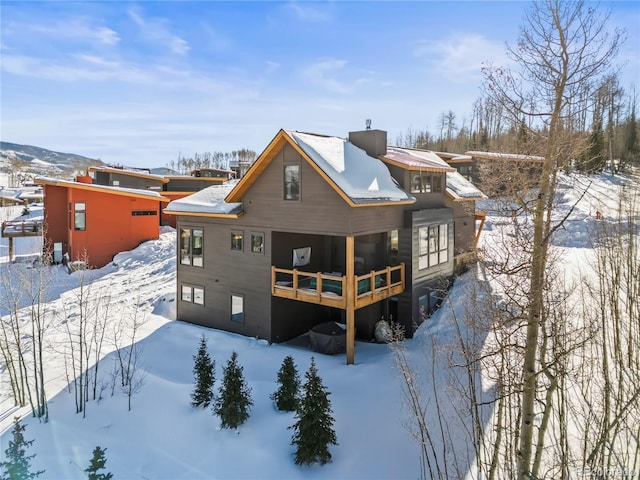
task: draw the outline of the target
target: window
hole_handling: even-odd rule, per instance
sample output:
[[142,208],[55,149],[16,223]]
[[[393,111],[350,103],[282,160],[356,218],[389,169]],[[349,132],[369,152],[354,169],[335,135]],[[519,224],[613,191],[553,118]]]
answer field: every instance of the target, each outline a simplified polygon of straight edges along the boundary
[[193,295],[193,291],[192,287],[184,285],[182,285],[181,290],[181,297],[182,301],[188,302],[192,302]]
[[184,265],[190,265],[199,267],[203,266],[203,229],[180,228],[180,263]]
[[448,224],[442,224],[440,225],[435,225],[420,227],[419,230],[418,248],[419,252],[418,261],[418,267],[420,270],[447,262],[449,258],[448,251]]
[[198,287],[194,287],[193,290],[193,301],[195,304],[204,305],[204,288]]
[[85,203],[74,203],[74,229],[82,231],[86,230],[86,207]]
[[300,176],[299,165],[284,165],[284,200],[299,200],[300,188]]
[[233,250],[242,251],[243,249],[243,232],[239,232],[237,231],[231,233],[231,249]]
[[251,252],[254,253],[264,253],[264,234],[260,233],[252,233],[251,236]]
[[393,230],[389,232],[388,233],[388,247],[389,253],[396,255],[398,254],[398,230]]
[[132,211],[132,216],[155,216],[157,215],[157,211],[153,210],[139,210],[137,211]]
[[244,296],[235,294],[231,294],[231,320],[235,322],[244,323]]
[[196,304],[200,305],[204,305],[204,288],[200,287],[185,285],[181,285],[181,299],[182,301]]
[[425,172],[411,172],[411,193],[426,193],[441,192],[441,175],[432,175]]

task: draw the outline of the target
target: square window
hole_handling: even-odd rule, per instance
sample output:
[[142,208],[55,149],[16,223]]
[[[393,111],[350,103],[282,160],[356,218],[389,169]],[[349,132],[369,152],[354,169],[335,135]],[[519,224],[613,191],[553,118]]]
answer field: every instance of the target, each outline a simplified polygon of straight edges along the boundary
[[193,287],[193,303],[200,305],[204,305],[204,288],[197,287]]
[[188,302],[192,302],[193,289],[190,286],[182,285],[181,292],[181,297],[182,301]]
[[243,232],[232,232],[231,235],[231,249],[233,250],[242,251],[243,249]]
[[284,200],[299,200],[300,192],[300,169],[299,165],[284,165]]
[[241,295],[231,294],[231,320],[235,322],[244,323],[244,297]]
[[254,253],[264,253],[264,235],[261,233],[252,233],[251,236],[251,251]]

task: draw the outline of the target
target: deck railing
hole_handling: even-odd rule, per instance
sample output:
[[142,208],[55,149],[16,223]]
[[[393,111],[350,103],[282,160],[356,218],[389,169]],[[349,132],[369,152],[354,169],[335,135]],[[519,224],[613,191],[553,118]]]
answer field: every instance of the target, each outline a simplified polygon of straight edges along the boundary
[[[345,290],[346,276],[339,273],[306,272],[295,269],[285,269],[272,267],[272,295],[279,297],[319,304],[343,309],[347,309]],[[364,274],[355,276],[353,286],[355,293],[355,308],[357,309],[403,292],[405,287],[404,276],[405,271],[404,264],[400,264]]]
[[2,222],[2,226],[1,233],[2,237],[19,237],[38,236],[42,235],[42,220],[15,220],[13,221],[6,221]]

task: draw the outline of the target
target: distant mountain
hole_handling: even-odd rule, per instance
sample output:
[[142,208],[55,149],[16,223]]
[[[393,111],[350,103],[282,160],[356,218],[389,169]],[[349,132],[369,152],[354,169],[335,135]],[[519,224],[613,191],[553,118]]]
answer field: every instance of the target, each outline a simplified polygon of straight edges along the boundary
[[16,160],[20,160],[24,162],[20,169],[29,170],[38,174],[46,174],[50,172],[70,173],[79,168],[85,168],[90,165],[105,165],[102,161],[86,157],[76,154],[58,152],[35,146],[27,145],[23,145],[0,141],[0,169],[6,171],[10,171],[15,164]]

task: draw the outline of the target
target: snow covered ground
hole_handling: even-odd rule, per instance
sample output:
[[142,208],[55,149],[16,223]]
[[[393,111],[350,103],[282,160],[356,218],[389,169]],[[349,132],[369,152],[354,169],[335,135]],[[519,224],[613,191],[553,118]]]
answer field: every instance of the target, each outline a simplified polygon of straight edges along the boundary
[[[48,424],[30,417],[28,409],[15,409],[8,395],[6,371],[0,371],[2,385],[0,414],[1,454],[7,448],[13,415],[24,416],[25,437],[35,441],[26,453],[37,455],[32,459],[33,470],[44,469],[43,479],[82,479],[95,445],[106,448],[107,468],[118,479],[248,479],[252,478],[381,479],[415,479],[420,477],[419,447],[409,432],[410,418],[404,402],[399,374],[388,345],[358,342],[356,346],[356,365],[347,366],[343,355],[325,356],[293,344],[275,344],[175,321],[175,230],[165,229],[157,241],[146,242],[133,251],[120,253],[110,265],[96,271],[68,274],[63,267],[51,267],[54,280],[48,297],[50,311],[63,312],[62,302],[90,275],[92,291],[108,293],[120,308],[136,309],[145,319],[139,338],[144,385],[132,399],[132,409],[128,412],[126,395],[116,389],[114,395],[105,387],[99,400],[87,403],[86,419],[75,413],[75,401],[67,386],[64,364],[56,356],[54,347],[64,341],[64,332],[53,324],[47,334],[50,358],[46,374],[50,416]],[[330,392],[338,446],[332,447],[333,462],[324,466],[299,467],[294,464],[291,439],[294,414],[277,411],[269,397],[277,387],[276,375],[283,358],[292,354],[302,380],[313,356],[324,384]],[[210,354],[216,363],[216,390],[221,382],[222,368],[235,350],[255,402],[249,420],[237,430],[223,430],[211,411],[191,408],[190,397],[193,387],[193,360],[201,335],[206,337]],[[448,300],[417,332],[414,339],[404,342],[409,358],[424,369],[421,388],[427,399],[434,390],[447,390],[451,373],[434,345],[451,344],[454,320],[463,307],[469,286],[482,273],[473,269],[455,281]],[[589,253],[588,233],[596,220],[596,210],[605,218],[613,213],[623,180],[605,175],[594,178],[590,193],[583,198],[554,242],[564,250],[565,275],[573,275]],[[473,450],[464,446],[464,422],[448,404],[440,407],[451,441],[461,452],[458,468],[465,469]],[[39,245],[22,245],[17,253],[24,259],[8,264],[2,243],[0,266],[12,279],[31,267],[30,254],[37,253]],[[495,242],[508,217],[490,213],[481,240],[481,247]],[[575,186],[590,181],[584,177],[564,177],[560,190],[565,210],[579,197]],[[115,358],[112,345],[101,362],[105,386]],[[427,407],[429,428],[439,429],[436,406],[431,401]]]

